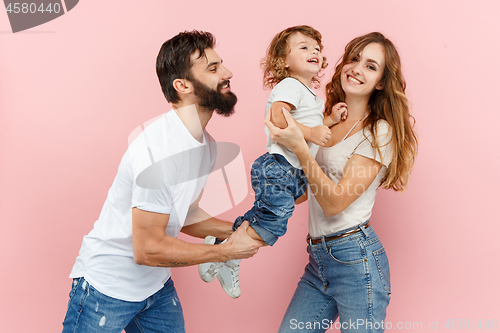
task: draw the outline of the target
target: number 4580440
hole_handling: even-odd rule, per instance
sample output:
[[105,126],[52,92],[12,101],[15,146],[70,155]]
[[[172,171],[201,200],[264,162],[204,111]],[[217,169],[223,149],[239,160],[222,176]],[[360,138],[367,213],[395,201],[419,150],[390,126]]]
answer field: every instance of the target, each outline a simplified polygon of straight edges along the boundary
[[39,5],[35,3],[9,3],[5,10],[9,13],[19,14],[20,13],[24,14],[33,13],[33,14],[38,12],[41,13],[47,12],[51,13],[53,12],[58,14],[61,10],[61,5],[58,3],[48,3],[46,6],[42,3]]

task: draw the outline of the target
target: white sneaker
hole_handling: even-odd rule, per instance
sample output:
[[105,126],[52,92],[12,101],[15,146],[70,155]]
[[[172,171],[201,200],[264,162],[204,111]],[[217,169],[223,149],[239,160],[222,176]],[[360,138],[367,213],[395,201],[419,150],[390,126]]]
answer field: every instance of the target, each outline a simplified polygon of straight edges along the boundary
[[[218,273],[222,267],[224,263],[222,262],[209,262],[207,263],[203,263],[198,265],[198,268],[199,274],[202,280],[208,283],[213,281],[215,277]],[[205,240],[204,240],[203,244],[215,244],[216,238],[217,237],[211,236],[206,236]]]
[[239,283],[239,269],[240,259],[230,260],[225,262],[216,275],[223,289],[230,297],[234,298],[238,298],[241,294]]

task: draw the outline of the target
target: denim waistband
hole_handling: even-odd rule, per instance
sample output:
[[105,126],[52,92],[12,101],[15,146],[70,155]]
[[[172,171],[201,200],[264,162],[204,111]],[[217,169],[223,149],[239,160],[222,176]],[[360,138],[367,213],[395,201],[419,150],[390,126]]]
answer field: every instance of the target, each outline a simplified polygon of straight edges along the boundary
[[293,174],[299,173],[303,173],[303,170],[296,168],[286,159],[283,155],[275,153],[269,153],[269,152],[265,154],[271,158],[275,158],[273,159],[283,167]]
[[[365,227],[365,225],[369,223],[369,221],[360,224],[359,225],[330,234],[319,237],[311,237],[308,235],[307,239],[307,243],[312,246],[320,246],[325,243],[334,242],[344,241],[350,239],[354,237],[358,237],[363,234],[367,238],[369,238],[369,232],[373,230],[372,226]],[[337,236],[354,231],[354,230],[359,229],[358,232],[347,235],[343,237],[332,240],[325,240],[328,238]],[[321,240],[321,242],[316,244],[311,244],[309,239],[317,240]]]

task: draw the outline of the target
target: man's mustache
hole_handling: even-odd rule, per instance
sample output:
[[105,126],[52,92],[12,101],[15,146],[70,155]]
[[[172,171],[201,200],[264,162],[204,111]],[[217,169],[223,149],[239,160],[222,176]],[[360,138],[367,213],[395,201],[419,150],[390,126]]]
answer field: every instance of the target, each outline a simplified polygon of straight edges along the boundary
[[230,81],[228,80],[226,80],[222,82],[217,86],[217,91],[219,92],[223,89],[221,88],[227,84],[228,88],[230,88]]

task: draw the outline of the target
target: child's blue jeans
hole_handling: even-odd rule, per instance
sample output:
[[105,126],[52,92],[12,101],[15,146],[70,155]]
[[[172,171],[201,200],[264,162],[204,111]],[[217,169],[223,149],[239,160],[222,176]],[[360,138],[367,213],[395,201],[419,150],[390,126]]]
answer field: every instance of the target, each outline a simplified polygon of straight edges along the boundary
[[235,231],[246,219],[254,230],[268,245],[272,245],[276,242],[278,238],[286,233],[288,220],[292,215],[295,205],[295,200],[304,194],[307,186],[307,180],[303,171],[292,166],[282,155],[266,153],[255,160],[252,166],[251,173],[251,183],[255,193],[255,197],[254,206],[242,216],[238,217],[232,226]]

